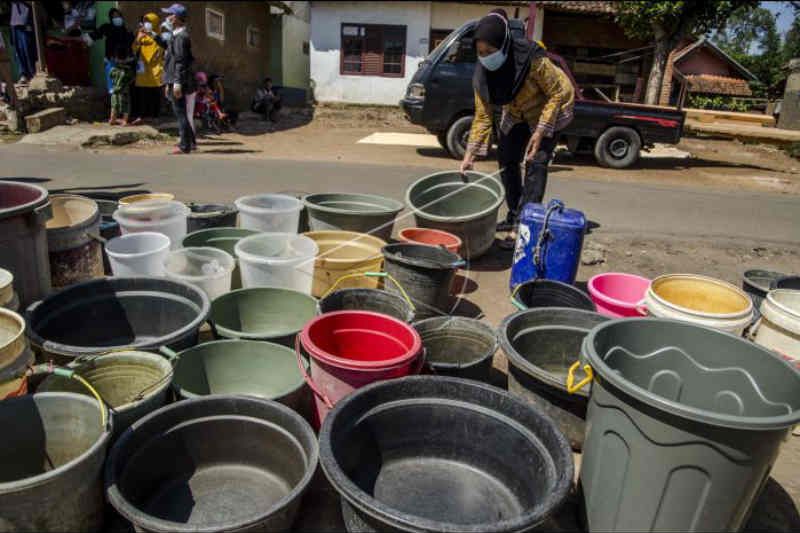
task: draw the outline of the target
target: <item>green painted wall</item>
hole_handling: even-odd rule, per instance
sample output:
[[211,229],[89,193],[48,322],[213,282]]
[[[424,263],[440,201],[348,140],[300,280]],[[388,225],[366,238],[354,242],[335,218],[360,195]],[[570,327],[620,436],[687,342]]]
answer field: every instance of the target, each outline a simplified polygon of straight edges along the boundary
[[[105,49],[103,41],[98,41],[90,48],[90,76],[93,86],[103,89],[105,87],[104,64],[104,51]],[[107,21],[107,11],[113,7],[118,7],[118,1],[96,1],[96,6],[97,18],[96,23],[98,27]]]
[[269,75],[272,79],[275,85],[284,85],[283,74],[283,59],[282,38],[283,16],[270,15],[269,47],[270,63],[270,70]]

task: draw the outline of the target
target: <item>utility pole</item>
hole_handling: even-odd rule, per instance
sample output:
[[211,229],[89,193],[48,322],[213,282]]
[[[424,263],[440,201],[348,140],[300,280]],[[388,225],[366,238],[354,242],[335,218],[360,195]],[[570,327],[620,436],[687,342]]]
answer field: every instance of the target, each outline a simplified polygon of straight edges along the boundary
[[31,1],[32,11],[32,19],[34,30],[37,55],[36,69],[37,73],[47,73],[46,61],[45,60],[43,40],[43,31],[41,27],[40,10],[41,9],[40,2],[35,0]]

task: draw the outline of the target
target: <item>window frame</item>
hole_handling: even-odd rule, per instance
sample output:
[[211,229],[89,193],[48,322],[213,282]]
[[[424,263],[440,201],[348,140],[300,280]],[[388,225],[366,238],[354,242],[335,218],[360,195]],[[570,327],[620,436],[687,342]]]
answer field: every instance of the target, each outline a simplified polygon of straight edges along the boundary
[[[207,37],[221,41],[225,42],[225,14],[219,10],[207,7],[205,9],[205,32]],[[221,33],[211,32],[209,26],[209,15],[214,15],[219,17],[221,21]]]
[[[340,25],[340,55],[339,74],[342,76],[361,76],[395,78],[405,78],[405,65],[407,57],[407,25],[374,24],[343,22]],[[361,72],[346,71],[344,68],[345,63],[344,44],[344,31],[344,27],[356,27],[360,29],[363,28],[364,34],[358,36],[362,41],[360,65],[361,65]],[[400,72],[384,72],[385,44],[384,33],[387,29],[402,32],[402,52],[400,56]],[[380,72],[374,73],[370,73],[364,72],[365,57],[366,51],[367,32],[369,28],[380,31]],[[397,63],[388,63],[393,65]]]

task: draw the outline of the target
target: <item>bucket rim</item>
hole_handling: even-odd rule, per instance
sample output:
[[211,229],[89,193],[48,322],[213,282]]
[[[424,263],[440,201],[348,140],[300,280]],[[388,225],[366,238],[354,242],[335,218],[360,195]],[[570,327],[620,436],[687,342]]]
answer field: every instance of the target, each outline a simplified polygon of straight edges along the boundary
[[340,270],[348,267],[352,265],[359,265],[383,259],[382,248],[387,245],[386,241],[370,234],[341,230],[321,230],[305,232],[301,235],[307,236],[317,244],[319,251],[319,241],[329,237],[331,241],[338,241],[337,247],[360,241],[375,248],[377,252],[366,257],[357,259],[339,258],[333,258],[327,257],[318,251],[315,261],[319,261],[327,265],[342,265],[334,270]]
[[[391,214],[395,215],[405,208],[403,203],[392,198],[379,195],[363,193],[331,192],[317,193],[306,194],[302,200],[304,206],[310,210],[339,214],[360,215],[366,216],[375,215]],[[356,211],[326,206],[321,204],[315,203],[315,200],[323,196],[335,196],[338,195],[348,196],[360,198],[366,200],[373,200],[380,201],[380,204],[374,204],[378,209],[367,211]],[[385,204],[392,204],[391,207]]]
[[[739,416],[716,413],[712,411],[689,406],[651,393],[645,389],[627,380],[608,366],[595,350],[594,341],[597,334],[605,328],[614,327],[619,324],[633,322],[657,324],[669,324],[682,328],[699,328],[711,335],[726,336],[741,342],[747,342],[740,337],[728,332],[709,327],[672,319],[639,317],[615,319],[601,324],[592,329],[585,337],[581,352],[588,360],[596,376],[599,375],[616,389],[653,408],[672,416],[718,427],[743,430],[775,430],[788,428],[800,421],[800,407],[789,414],[767,417]],[[783,365],[800,380],[800,370],[774,353],[754,343],[747,343],[750,347],[779,364]]]
[[[166,405],[153,411],[136,421],[121,435],[108,452],[102,473],[104,492],[107,500],[124,518],[148,531],[174,531],[182,533],[211,533],[221,530],[220,524],[206,525],[190,525],[162,519],[146,513],[122,494],[115,471],[120,460],[117,453],[132,437],[134,432],[155,418],[171,411],[183,409],[190,405],[228,402],[232,404],[230,414],[214,416],[237,416],[235,404],[244,402],[257,403],[274,411],[278,411],[283,418],[291,420],[297,431],[310,446],[307,453],[304,445],[293,431],[288,431],[282,424],[254,417],[248,417],[258,422],[274,426],[289,434],[299,445],[305,458],[305,471],[302,477],[287,494],[258,515],[242,518],[238,522],[224,525],[224,530],[244,530],[263,521],[276,513],[280,512],[305,492],[312,480],[319,463],[319,445],[316,435],[306,420],[290,408],[277,402],[253,396],[232,394],[230,395],[214,395],[192,398]],[[202,419],[202,417],[184,419],[182,423]]]
[[[451,246],[457,250],[463,245],[462,239],[453,233],[443,230],[432,228],[427,228],[416,226],[400,229],[398,232],[398,237],[404,242],[423,244],[430,246],[443,246],[450,250]],[[414,239],[406,234],[410,232],[419,232],[421,231],[436,234],[450,240],[452,242],[436,244],[425,243]]]
[[[188,215],[189,218],[198,219],[212,218],[220,216],[224,216],[238,213],[238,210],[234,204],[204,203],[189,201],[191,202],[184,202],[190,211]],[[214,211],[200,212],[196,212],[191,209],[196,206],[211,206],[220,207],[221,209]]]
[[[592,276],[587,283],[587,289],[591,296],[595,297],[601,301],[624,308],[635,308],[644,298],[649,288],[654,280],[634,274],[623,272],[606,272]],[[597,280],[612,275],[623,275],[639,279],[641,281],[646,281],[648,284],[648,289],[646,289],[642,295],[642,300],[634,304],[611,297],[597,289],[595,285]]]
[[[449,270],[461,268],[467,263],[457,254],[441,247],[412,242],[389,243],[380,250],[385,260],[406,265],[427,269],[444,270]],[[430,259],[406,256],[396,253],[404,248],[413,249],[423,248],[428,250],[432,248],[443,255],[448,257],[450,263],[440,262]]]
[[[223,278],[230,275],[236,267],[236,262],[235,258],[223,250],[214,247],[202,246],[196,246],[192,247],[186,247],[170,251],[163,260],[164,270],[169,278],[193,282],[202,282],[208,280],[215,280]],[[226,262],[222,272],[212,275],[192,275],[179,273],[170,271],[167,266],[172,256],[184,255],[188,252],[200,250],[214,254]]]
[[[151,227],[155,225],[160,226],[166,225],[182,219],[186,220],[190,211],[188,207],[184,204],[174,200],[170,201],[158,200],[147,200],[143,201],[137,201],[132,204],[122,205],[112,214],[112,218],[122,226],[135,227]],[[173,207],[175,212],[166,217],[155,220],[139,220],[135,218],[131,218],[124,212],[129,209],[154,207]]]
[[[395,387],[401,383],[428,382],[435,381],[479,389],[486,394],[501,396],[505,402],[532,411],[545,422],[557,427],[555,421],[547,414],[505,390],[475,380],[445,376],[429,376],[417,375],[375,382],[357,389],[337,402],[325,418],[319,431],[320,465],[327,479],[339,495],[359,511],[373,518],[397,527],[413,531],[440,531],[446,533],[468,533],[525,531],[541,523],[547,517],[541,512],[529,512],[518,517],[497,522],[472,525],[438,521],[404,512],[382,502],[357,486],[338,464],[332,445],[333,424],[339,413],[362,395],[382,387]],[[564,434],[560,430],[554,432],[554,438],[558,443],[558,450],[554,450],[551,454],[558,452],[569,457],[569,467],[563,472],[556,472],[554,486],[551,494],[554,500],[550,512],[557,510],[566,498],[573,483],[574,467],[572,451]],[[490,411],[475,404],[470,405],[459,400],[456,404],[460,407],[473,409],[485,414]],[[505,423],[518,431],[522,430],[513,419],[501,413],[490,410],[503,418]],[[449,401],[432,395],[417,400],[437,400],[443,402]],[[362,418],[367,416],[385,404],[380,404],[363,413]]]
[[[388,315],[371,311],[355,310],[340,310],[319,315],[308,321],[299,334],[301,346],[311,357],[331,366],[352,370],[381,370],[410,363],[419,356],[423,348],[421,338],[417,331],[407,323]],[[341,316],[355,316],[357,315],[367,316],[393,322],[409,331],[412,335],[412,346],[407,349],[405,354],[389,359],[384,360],[379,363],[342,358],[319,348],[310,339],[310,329],[320,321],[327,320]]]
[[[260,232],[253,235],[244,236],[238,240],[234,246],[234,250],[236,257],[247,262],[262,264],[288,264],[313,260],[319,253],[319,248],[317,243],[312,239],[302,234],[292,233],[270,232]],[[250,242],[270,237],[278,237],[280,236],[287,237],[290,243],[307,242],[313,246],[313,253],[294,257],[264,256],[254,254],[242,249]]]
[[94,209],[87,217],[71,225],[63,225],[50,227],[49,224],[56,219],[52,218],[46,223],[46,228],[47,234],[51,235],[76,231],[91,227],[99,223],[101,216],[99,206],[95,200],[85,196],[69,194],[54,194],[49,197],[51,205],[54,210],[57,203],[69,201],[76,201],[88,204],[93,204]]
[[[754,306],[752,300],[743,290],[728,282],[714,278],[696,274],[680,273],[678,274],[667,274],[656,277],[651,282],[646,294],[665,307],[703,319],[738,319],[742,320],[746,319],[746,323],[749,323],[752,315]],[[668,278],[682,279],[698,279],[727,289],[735,293],[743,298],[747,302],[747,306],[741,311],[733,313],[713,313],[698,311],[678,305],[663,298],[654,289],[656,283]]]
[[[290,195],[273,193],[248,195],[237,198],[234,202],[235,207],[241,212],[248,214],[263,214],[267,213],[274,214],[288,214],[301,211],[303,207],[302,201]],[[247,204],[247,202],[261,198],[285,201],[292,205],[285,207],[261,207]]]
[[146,201],[172,201],[175,199],[175,195],[171,193],[161,192],[155,192],[153,193],[139,193],[121,197],[117,200],[118,206],[129,205],[139,202]]
[[[204,347],[234,343],[246,344],[254,348],[261,349],[269,348],[273,350],[279,347],[280,351],[285,351],[294,364],[297,357],[295,351],[283,345],[269,341],[260,341],[251,339],[241,338],[234,339],[226,338],[206,342],[192,346],[178,352],[178,362],[175,363],[176,368],[185,355]],[[213,395],[212,393],[206,394],[201,394],[190,391],[178,383],[177,375],[173,370],[173,377],[171,385],[177,395],[185,399],[202,398]],[[306,384],[302,375],[298,372],[298,384],[292,388],[282,392],[269,399],[273,401],[278,401],[277,398],[283,397],[293,393],[303,388]],[[308,371],[308,361],[303,358],[304,365]],[[263,399],[267,399],[261,396],[255,396]]]
[[280,293],[303,299],[313,303],[314,313],[316,316],[317,304],[317,299],[307,293],[295,290],[278,287],[249,287],[233,290],[219,296],[211,303],[208,321],[211,322],[213,330],[228,339],[234,340],[238,339],[245,340],[274,339],[291,335],[296,334],[303,328],[293,329],[286,329],[268,332],[264,331],[250,331],[246,332],[232,329],[228,327],[219,325],[214,319],[214,304],[221,305],[219,302],[235,299],[244,293]]
[[[29,489],[46,484],[83,463],[89,461],[91,457],[107,446],[113,432],[113,415],[108,411],[108,421],[106,427],[101,429],[101,433],[89,447],[76,457],[56,468],[28,478],[6,482],[0,482],[0,494],[8,494]],[[96,399],[82,394],[65,392],[36,392],[38,393],[5,399],[2,403],[8,405],[6,402],[36,402],[36,398],[41,398],[45,401],[50,401],[62,403],[66,401],[81,402],[92,405],[98,409],[98,419],[100,410]]]
[[7,186],[12,186],[26,188],[39,194],[35,199],[25,203],[6,208],[0,208],[0,219],[9,218],[16,215],[27,213],[45,204],[49,201],[49,192],[44,188],[40,186],[23,182],[10,180],[6,181],[0,181],[0,188]]
[[342,293],[348,293],[365,292],[374,294],[379,293],[381,298],[385,297],[398,302],[402,302],[401,304],[406,316],[405,321],[410,324],[414,319],[415,313],[407,301],[400,295],[382,289],[365,287],[344,287],[336,290],[326,295],[318,300],[318,308],[322,314],[323,303],[328,301],[335,295]]
[[0,307],[0,316],[4,316],[12,320],[18,324],[19,328],[18,332],[6,342],[0,345],[0,351],[19,341],[20,338],[24,338],[28,329],[26,321],[22,315],[12,310]]
[[[770,290],[776,290],[779,288],[778,286],[781,282],[792,279],[800,279],[800,275],[794,274],[785,274],[780,277],[773,280],[770,285]],[[792,290],[798,290],[796,289],[789,289]]]
[[[66,357],[73,358],[83,354],[97,354],[106,353],[120,349],[139,350],[145,350],[176,342],[190,335],[193,331],[198,329],[208,318],[211,308],[210,301],[205,291],[190,283],[174,279],[149,277],[111,277],[91,280],[70,285],[28,306],[25,311],[25,321],[28,328],[28,336],[33,346],[44,351]],[[180,286],[184,291],[192,293],[199,301],[197,316],[187,324],[169,334],[147,342],[113,346],[92,347],[71,345],[45,340],[32,325],[33,315],[38,307],[52,298],[57,297],[62,297],[72,291],[85,289],[86,285],[140,283],[144,282],[156,282]],[[167,343],[164,338],[172,339]]]
[[[512,322],[527,314],[540,314],[558,312],[566,312],[589,316],[602,317],[600,324],[611,320],[611,318],[594,311],[569,307],[538,307],[518,311],[504,318],[498,326],[500,347],[508,359],[510,364],[529,376],[550,386],[566,392],[566,385],[560,380],[556,379],[547,371],[523,357],[512,344],[507,334],[508,328]],[[585,398],[589,398],[589,392],[581,389],[574,394]],[[580,348],[575,355],[575,361],[580,359]],[[586,330],[587,336],[591,328]]]
[[[762,296],[766,296],[770,289],[771,282],[785,276],[786,274],[772,270],[760,269],[747,269],[742,275],[742,280],[745,285],[757,291]],[[755,277],[766,277],[770,278],[770,282],[766,286],[758,285],[752,278]]]
[[430,354],[426,350],[426,360],[427,364],[435,368],[454,370],[468,369],[479,365],[488,359],[494,356],[500,346],[498,331],[485,321],[469,317],[453,316],[440,316],[414,321],[411,325],[420,335],[424,346],[425,342],[422,334],[417,328],[421,326],[433,325],[442,322],[445,326],[449,323],[468,323],[477,326],[487,333],[491,332],[493,340],[492,346],[479,357],[471,361],[465,363],[459,362],[454,363],[440,362],[435,362],[430,359]]
[[[170,238],[159,232],[136,232],[117,236],[109,240],[105,247],[105,251],[110,257],[119,258],[138,258],[160,253],[170,248],[171,244]],[[130,253],[125,253],[109,250],[108,245],[123,239],[132,240],[135,238],[142,238],[139,236],[155,237],[163,241],[157,249],[149,251]]]
[[777,307],[782,311],[790,315],[800,319],[800,306],[796,309],[791,308],[783,302],[781,302],[778,298],[782,296],[790,296],[800,292],[792,289],[774,289],[768,293],[766,299],[771,304]]
[[[406,189],[405,194],[405,203],[414,214],[422,218],[438,222],[446,222],[450,223],[463,222],[479,219],[496,212],[505,199],[506,191],[502,182],[492,175],[476,171],[467,171],[462,175],[478,178],[474,181],[479,182],[487,179],[493,181],[495,185],[500,189],[496,198],[492,205],[478,212],[459,216],[449,217],[431,214],[416,207],[411,198],[411,191],[419,184],[434,177],[451,175],[453,176],[461,174],[455,171],[439,171],[420,178],[411,183]],[[473,181],[469,181],[469,184],[474,185]]]
[[[235,230],[233,235],[227,236],[219,236],[218,239],[222,239],[239,240],[243,238],[258,234],[258,231],[249,229],[231,226],[227,226],[223,227],[216,227],[200,229],[189,233],[182,238],[181,243],[182,247],[187,247],[186,242],[191,238],[201,238],[206,233],[211,234],[216,231],[222,230],[226,231]],[[207,238],[200,246],[209,246]]]

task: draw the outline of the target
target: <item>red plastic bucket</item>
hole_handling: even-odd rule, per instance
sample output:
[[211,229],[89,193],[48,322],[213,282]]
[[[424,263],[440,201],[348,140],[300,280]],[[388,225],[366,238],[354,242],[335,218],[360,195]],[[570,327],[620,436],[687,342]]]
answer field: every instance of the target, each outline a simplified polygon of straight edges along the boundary
[[636,275],[624,273],[601,273],[590,278],[587,284],[588,291],[600,314],[616,318],[621,317],[634,317],[647,315],[644,303],[645,295],[651,282],[649,279]]
[[401,241],[406,242],[436,246],[443,246],[449,251],[458,254],[462,244],[461,239],[455,235],[441,230],[432,229],[426,228],[412,227],[403,229],[399,232],[398,236]]
[[315,421],[317,428],[335,403],[354,390],[376,381],[407,376],[419,373],[424,361],[421,338],[414,328],[398,319],[375,312],[346,310],[323,314],[308,322],[297,338],[298,360],[301,348],[310,359],[310,377],[305,370],[305,366],[299,361],[300,368],[315,396]]

